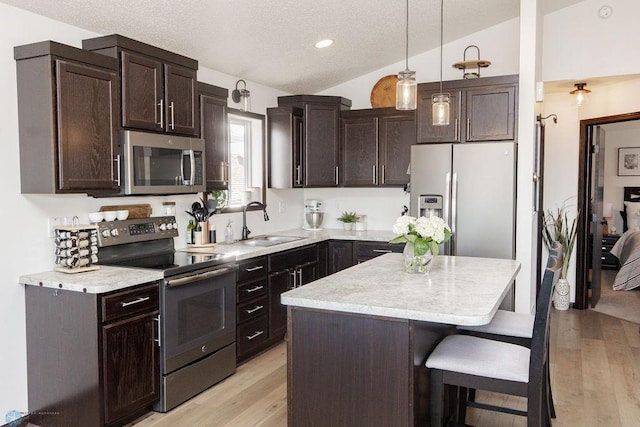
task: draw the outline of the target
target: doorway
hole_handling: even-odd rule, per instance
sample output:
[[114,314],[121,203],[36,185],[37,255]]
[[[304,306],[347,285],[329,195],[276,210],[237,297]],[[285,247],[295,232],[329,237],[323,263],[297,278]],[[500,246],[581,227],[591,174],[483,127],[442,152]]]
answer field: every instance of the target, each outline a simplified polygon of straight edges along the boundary
[[600,144],[604,145],[602,139],[601,126],[635,120],[640,120],[640,112],[629,113],[595,118],[580,121],[579,164],[578,207],[579,211],[576,247],[576,291],[574,309],[585,309],[596,304],[600,293],[600,261],[601,245],[593,245],[601,231],[600,224],[602,220],[602,190],[597,184],[601,185],[603,152],[599,152]]

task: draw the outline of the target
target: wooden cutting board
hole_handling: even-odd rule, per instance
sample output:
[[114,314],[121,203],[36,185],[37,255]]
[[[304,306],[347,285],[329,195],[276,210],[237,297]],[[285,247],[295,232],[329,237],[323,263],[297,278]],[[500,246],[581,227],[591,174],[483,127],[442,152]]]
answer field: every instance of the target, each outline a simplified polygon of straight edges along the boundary
[[373,108],[392,107],[396,105],[396,85],[398,78],[396,74],[383,77],[374,85],[370,97],[371,104]]
[[150,204],[134,204],[130,205],[121,205],[103,206],[98,210],[102,212],[106,211],[128,210],[129,214],[128,219],[145,218],[151,217],[152,209]]

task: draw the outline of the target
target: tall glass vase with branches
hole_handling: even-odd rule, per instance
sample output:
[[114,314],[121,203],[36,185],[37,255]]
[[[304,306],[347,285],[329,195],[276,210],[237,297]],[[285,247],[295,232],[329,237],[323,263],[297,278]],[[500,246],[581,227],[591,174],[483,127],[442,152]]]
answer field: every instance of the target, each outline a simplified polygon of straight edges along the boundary
[[575,243],[577,234],[577,219],[579,215],[579,210],[570,222],[567,206],[564,204],[555,211],[547,210],[544,217],[543,239],[546,247],[550,249],[551,243],[555,241],[559,242],[563,247],[564,260],[561,272],[561,278],[566,279],[568,269]]

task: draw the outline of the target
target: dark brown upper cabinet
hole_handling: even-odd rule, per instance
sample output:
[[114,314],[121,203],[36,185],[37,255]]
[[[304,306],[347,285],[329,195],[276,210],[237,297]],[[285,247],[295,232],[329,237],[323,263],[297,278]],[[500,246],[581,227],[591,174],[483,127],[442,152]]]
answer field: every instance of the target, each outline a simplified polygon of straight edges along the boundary
[[303,186],[302,169],[302,151],[304,135],[303,120],[304,110],[296,107],[276,107],[267,109],[267,151],[269,170],[267,183],[269,188],[298,188]]
[[302,142],[299,147],[293,147],[293,173],[300,177],[300,184],[295,186],[308,187],[338,187],[340,172],[339,168],[340,128],[340,112],[351,108],[351,101],[343,97],[307,95],[294,95],[278,97],[278,107],[295,107],[303,109],[303,131]]
[[340,185],[348,187],[386,186],[405,186],[409,180],[407,173],[410,160],[410,146],[416,143],[415,111],[399,111],[394,108],[380,108],[361,110],[343,111],[341,119],[341,170]]
[[117,60],[108,57],[50,41],[15,47],[14,54],[17,70],[17,79],[21,177],[21,193],[80,193],[85,192],[114,193],[119,191],[118,123],[117,115],[119,100],[118,92]]
[[432,107],[431,98],[433,94],[440,92],[439,82],[418,84],[417,132],[417,143],[470,142],[516,140],[517,104],[518,75],[511,75],[467,80],[444,81],[442,91],[450,95],[450,124],[446,126],[433,126],[432,121]]
[[207,191],[220,190],[225,190],[229,188],[229,156],[228,125],[227,121],[228,113],[227,104],[228,90],[220,87],[198,82],[198,93],[200,116],[200,137],[205,140],[205,149],[206,187]]
[[135,129],[191,136],[199,135],[197,111],[197,77],[198,61],[134,40],[118,35],[111,35],[81,41],[83,49],[118,58],[120,62],[121,94],[121,127],[129,129]]

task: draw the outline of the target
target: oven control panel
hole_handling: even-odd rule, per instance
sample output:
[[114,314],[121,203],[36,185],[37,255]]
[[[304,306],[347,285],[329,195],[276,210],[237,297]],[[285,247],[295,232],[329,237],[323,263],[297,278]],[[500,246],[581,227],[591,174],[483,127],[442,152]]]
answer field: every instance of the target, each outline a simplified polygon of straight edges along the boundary
[[174,216],[163,216],[161,217],[154,217],[123,220],[105,221],[98,223],[98,246],[102,247],[168,238],[178,237],[178,226]]

